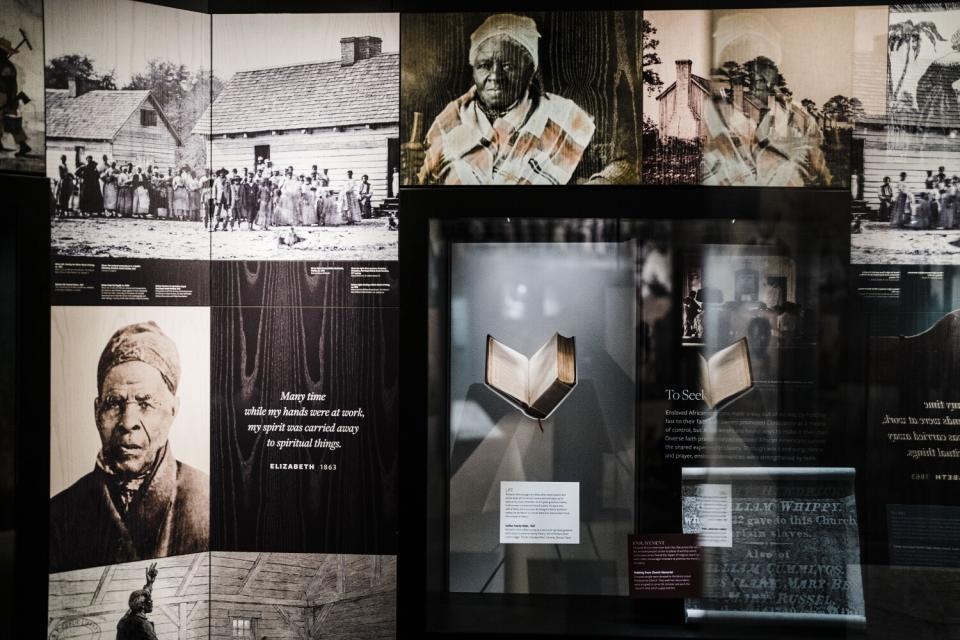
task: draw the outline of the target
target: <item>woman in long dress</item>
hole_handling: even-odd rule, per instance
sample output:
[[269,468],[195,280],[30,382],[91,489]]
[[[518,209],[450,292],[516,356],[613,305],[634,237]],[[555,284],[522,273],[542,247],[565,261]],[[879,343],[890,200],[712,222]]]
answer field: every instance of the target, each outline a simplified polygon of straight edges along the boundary
[[316,226],[318,223],[317,208],[317,192],[316,187],[313,183],[311,177],[307,176],[303,185],[302,190],[300,204],[300,216],[301,224],[307,226]]
[[281,189],[280,200],[278,213],[278,225],[289,226],[299,224],[299,202],[301,190],[299,182],[290,174],[282,184]]
[[361,217],[360,209],[356,189],[356,183],[353,178],[353,171],[347,171],[347,178],[342,185],[339,195],[338,208],[342,221],[347,224],[353,224],[360,221]]
[[168,171],[166,176],[163,176],[161,181],[163,194],[165,198],[166,206],[168,210],[168,216],[172,219],[174,216],[173,210],[174,204],[174,178],[173,169],[168,167]]
[[116,216],[117,202],[117,186],[116,175],[117,171],[115,161],[106,170],[102,176],[103,184],[103,191],[104,209],[105,213],[112,216]]
[[133,178],[132,183],[134,189],[133,200],[134,198],[133,209],[133,213],[140,217],[146,217],[150,212],[150,196],[148,186],[148,180],[146,176],[142,174],[141,168],[137,167],[136,173]]
[[906,172],[901,172],[899,181],[896,188],[896,195],[890,220],[891,226],[902,227],[908,222],[910,216],[908,210],[912,199],[912,195],[906,181]]
[[124,217],[128,217],[132,214],[133,208],[133,188],[131,184],[132,178],[128,166],[124,166],[121,171],[117,176],[118,197],[117,204],[117,210],[118,214]]
[[143,179],[143,185],[147,188],[149,199],[149,208],[148,215],[154,218],[159,218],[161,206],[159,195],[159,191],[157,188],[157,182],[155,179],[156,174],[152,165],[148,165],[146,172]]
[[183,173],[185,182],[187,186],[189,194],[189,208],[188,219],[191,221],[199,221],[201,217],[202,198],[200,181],[195,176],[192,171],[185,169]]
[[92,156],[87,156],[87,164],[82,167],[81,172],[80,210],[85,215],[101,214],[103,210],[103,199],[101,191],[99,172]]
[[73,173],[74,178],[73,182],[74,186],[69,209],[76,215],[82,217],[82,213],[80,210],[80,193],[82,189],[82,181],[83,165],[78,163]]
[[59,184],[57,196],[57,204],[61,216],[65,216],[71,209],[71,202],[74,191],[74,176],[67,166],[67,155],[61,156],[61,163],[58,168],[59,176]]
[[258,194],[259,202],[258,216],[255,222],[263,230],[267,230],[272,222],[273,216],[273,186],[269,178],[263,178],[260,189]]
[[185,192],[181,176],[177,175],[172,177],[169,181],[169,187],[170,199],[168,203],[168,216],[172,219],[179,219],[185,203]]
[[950,178],[946,178],[941,184],[942,191],[940,195],[940,203],[938,225],[947,230],[953,226],[954,214],[954,199],[951,190]]
[[189,191],[182,175],[174,176],[172,181],[173,193],[172,209],[174,217],[178,220],[185,220],[189,212]]
[[317,196],[316,207],[318,223],[322,226],[333,225],[337,224],[338,213],[337,215],[336,197],[328,186],[328,182],[321,177],[318,181],[320,183],[317,192]]

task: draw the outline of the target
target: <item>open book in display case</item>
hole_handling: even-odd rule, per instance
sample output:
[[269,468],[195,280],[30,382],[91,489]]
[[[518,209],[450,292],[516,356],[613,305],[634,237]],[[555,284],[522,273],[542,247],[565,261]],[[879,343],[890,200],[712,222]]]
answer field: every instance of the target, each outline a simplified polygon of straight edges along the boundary
[[[412,569],[401,579],[400,602],[417,603],[399,623],[448,635],[502,631],[560,636],[659,637],[673,634],[812,637],[809,621],[833,637],[864,630],[864,588],[859,563],[856,429],[831,429],[844,417],[844,354],[832,337],[843,328],[846,287],[835,263],[845,255],[843,193],[810,190],[720,191],[639,188],[609,188],[604,195],[606,217],[596,217],[592,190],[502,189],[410,190],[405,196],[411,204],[402,232],[401,278],[427,286],[406,288],[402,302],[403,361],[411,363],[403,423],[418,426],[416,473],[405,478],[408,496],[416,492],[427,518],[401,536],[401,547]],[[796,549],[830,538],[832,555],[794,562],[775,537],[792,537]],[[829,501],[840,522],[779,520],[786,508],[812,509]],[[843,574],[827,589],[815,579],[792,583],[799,597],[783,595],[786,574]],[[825,477],[838,486],[827,498],[817,495]],[[667,209],[682,214],[666,219],[649,214]],[[732,552],[711,548],[711,540],[735,546]],[[752,546],[761,539],[771,541],[770,550]]]

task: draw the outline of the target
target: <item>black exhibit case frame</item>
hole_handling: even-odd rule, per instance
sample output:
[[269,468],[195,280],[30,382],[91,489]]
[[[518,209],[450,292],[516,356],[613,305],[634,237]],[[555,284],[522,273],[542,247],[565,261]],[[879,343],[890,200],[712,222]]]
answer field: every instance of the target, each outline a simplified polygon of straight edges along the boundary
[[[449,592],[449,371],[449,241],[488,241],[477,228],[492,224],[505,228],[537,221],[607,219],[615,223],[600,240],[624,240],[630,224],[659,219],[675,226],[671,242],[679,241],[676,231],[699,220],[733,225],[739,220],[774,225],[779,221],[797,223],[817,236],[830,283],[821,293],[820,312],[829,312],[845,333],[849,292],[845,269],[849,254],[849,192],[837,190],[770,188],[647,187],[510,188],[488,187],[408,188],[403,192],[403,218],[400,226],[401,322],[400,361],[404,363],[401,379],[401,489],[402,519],[398,576],[398,630],[400,637],[495,637],[535,635],[553,637],[749,638],[861,637],[863,628],[787,622],[685,623],[683,599],[642,599],[620,596],[458,593]],[[642,425],[643,403],[639,390],[636,395],[635,533],[680,533],[680,500],[667,499],[665,508],[643,509],[646,488],[667,485],[680,496],[678,468],[649,463],[652,453],[643,451]],[[861,468],[862,432],[854,416],[848,416],[844,400],[854,388],[847,374],[846,350],[838,350],[822,383],[826,403],[833,407],[832,419],[843,425],[828,462]],[[430,331],[438,331],[444,346],[431,352]],[[861,550],[872,536],[860,528]],[[678,284],[677,259],[674,254],[674,285]],[[430,307],[438,296],[443,305]]]

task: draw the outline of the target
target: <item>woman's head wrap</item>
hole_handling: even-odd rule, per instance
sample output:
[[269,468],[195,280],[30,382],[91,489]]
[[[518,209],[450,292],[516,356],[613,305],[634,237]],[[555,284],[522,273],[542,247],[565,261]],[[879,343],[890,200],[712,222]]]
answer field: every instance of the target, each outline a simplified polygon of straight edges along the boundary
[[131,324],[116,331],[108,342],[101,355],[97,371],[97,380],[98,390],[102,389],[105,378],[110,369],[127,361],[141,361],[157,369],[171,392],[176,393],[181,372],[179,355],[175,344],[153,321]]
[[496,36],[506,36],[526,50],[531,56],[535,71],[538,67],[538,40],[540,36],[535,22],[532,18],[511,14],[494,14],[487,18],[471,35],[471,44],[469,52],[469,64],[474,65],[478,48],[485,41]]

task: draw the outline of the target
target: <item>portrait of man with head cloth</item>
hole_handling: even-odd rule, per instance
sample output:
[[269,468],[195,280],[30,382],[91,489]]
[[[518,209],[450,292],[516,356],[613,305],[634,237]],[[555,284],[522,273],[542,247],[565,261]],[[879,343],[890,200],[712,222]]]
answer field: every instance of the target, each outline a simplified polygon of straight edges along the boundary
[[569,182],[594,134],[595,126],[593,117],[571,100],[543,90],[539,77],[539,33],[534,19],[512,14],[496,14],[488,17],[471,35],[469,53],[473,84],[467,92],[449,103],[434,120],[426,136],[426,153],[417,178],[421,184],[565,184]]
[[114,332],[101,353],[96,371],[97,395],[93,402],[94,420],[101,444],[92,470],[50,500],[50,572],[54,572],[206,551],[209,537],[209,477],[201,471],[176,459],[167,439],[180,413],[180,398],[177,393],[181,375],[181,359],[175,344],[153,321],[127,325]]

